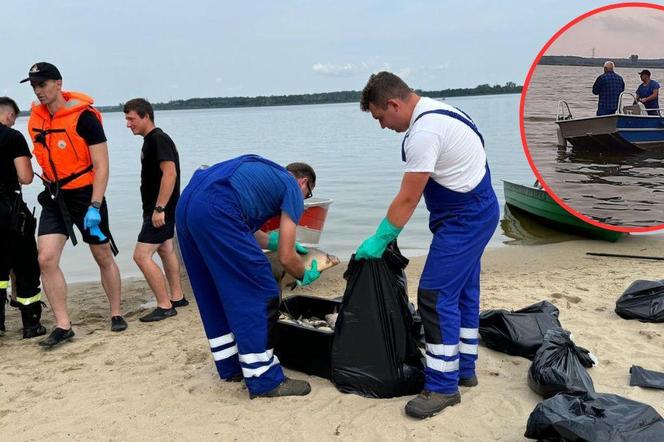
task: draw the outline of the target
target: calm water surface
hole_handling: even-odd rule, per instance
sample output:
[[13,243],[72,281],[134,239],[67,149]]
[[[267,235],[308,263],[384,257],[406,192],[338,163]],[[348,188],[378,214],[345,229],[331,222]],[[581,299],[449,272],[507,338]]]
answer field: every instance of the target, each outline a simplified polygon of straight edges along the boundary
[[[309,162],[315,169],[319,178],[314,196],[335,199],[329,211],[320,247],[347,260],[363,239],[372,233],[384,215],[391,200],[398,191],[403,170],[400,154],[401,135],[388,130],[382,130],[369,114],[361,112],[357,103],[347,104],[175,111],[165,111],[156,113],[156,123],[173,138],[180,152],[183,188],[200,164],[212,164],[245,153],[257,153],[282,164],[297,161]],[[123,277],[140,275],[132,260],[132,252],[141,224],[140,196],[139,191],[141,138],[133,135],[126,127],[123,113],[106,113],[104,117],[104,125],[109,143],[111,172],[107,195],[109,205],[111,229],[121,251],[117,258]],[[503,206],[502,178],[530,184],[534,178],[525,158],[518,133],[518,94],[450,99],[445,101],[462,109],[473,118],[484,135],[495,190]],[[427,212],[422,203],[399,238],[400,248],[409,256],[426,255],[431,235],[428,229]],[[97,279],[97,269],[92,261],[87,246],[82,243],[75,247],[66,246],[63,258],[63,267],[68,281]],[[43,186],[36,182],[24,190],[27,203],[38,207],[36,196]],[[508,240],[499,226],[492,239],[491,246],[497,246]],[[26,119],[21,118],[15,127],[25,133]]]
[[[580,151],[569,147],[558,148],[557,143],[555,117],[558,100],[566,99],[575,118],[594,116],[597,108],[597,96],[592,95],[592,86],[596,77],[602,73],[602,69],[597,67],[537,66],[527,92],[524,123],[529,149],[537,168],[551,189],[572,208],[598,221],[619,226],[652,226],[664,223],[664,152],[653,152],[633,154],[611,155]],[[624,78],[626,91],[634,93],[641,82],[637,73],[640,69],[616,68],[616,72]],[[653,80],[664,81],[664,70],[651,69]],[[626,97],[623,104],[631,104]]]

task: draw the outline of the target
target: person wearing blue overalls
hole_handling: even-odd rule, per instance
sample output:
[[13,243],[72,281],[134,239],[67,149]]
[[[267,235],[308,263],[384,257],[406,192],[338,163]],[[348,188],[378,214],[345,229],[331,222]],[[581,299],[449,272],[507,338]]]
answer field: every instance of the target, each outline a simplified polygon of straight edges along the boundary
[[370,76],[361,96],[361,110],[370,112],[383,128],[388,128],[400,133],[406,132],[402,145],[402,158],[406,166],[400,189],[374,235],[365,240],[356,251],[355,259],[380,258],[389,243],[395,239],[409,220],[423,195],[430,215],[429,225],[433,238],[418,289],[418,306],[425,330],[426,351],[425,386],[421,393],[405,405],[406,415],[422,419],[433,416],[447,407],[460,403],[459,385],[470,387],[478,385],[475,372],[478,338],[480,286],[480,258],[498,224],[499,210],[487,163],[482,136],[471,119],[460,110],[433,99],[418,96],[397,76],[388,72],[381,72]]
[[[181,253],[193,290],[218,373],[223,380],[238,382],[244,379],[251,398],[302,395],[310,393],[310,385],[305,381],[285,377],[274,349],[272,333],[278,317],[280,290],[272,274],[270,263],[261,249],[277,251],[279,260],[287,272],[296,277],[301,285],[308,285],[320,276],[315,259],[307,270],[297,254],[307,251],[295,242],[296,226],[304,211],[303,199],[310,198],[316,183],[315,171],[306,163],[293,163],[284,168],[258,155],[244,155],[197,171],[182,193],[176,209],[176,222]],[[268,235],[258,229],[270,218],[280,214],[280,231]]]

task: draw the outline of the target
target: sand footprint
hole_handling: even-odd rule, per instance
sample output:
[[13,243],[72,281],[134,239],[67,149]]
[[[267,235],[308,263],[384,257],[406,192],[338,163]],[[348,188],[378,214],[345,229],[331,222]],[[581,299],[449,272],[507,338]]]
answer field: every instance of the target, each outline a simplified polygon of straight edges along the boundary
[[572,304],[576,304],[581,302],[582,299],[578,296],[562,294],[563,293],[559,293],[555,292],[557,293],[552,293],[550,296],[555,299],[564,299],[568,302]]

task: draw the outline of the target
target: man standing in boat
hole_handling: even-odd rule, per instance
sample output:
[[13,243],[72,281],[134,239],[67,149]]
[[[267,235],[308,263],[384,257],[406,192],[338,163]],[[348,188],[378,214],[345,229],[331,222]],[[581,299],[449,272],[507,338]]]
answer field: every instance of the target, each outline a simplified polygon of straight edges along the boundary
[[596,79],[592,89],[593,94],[599,96],[597,116],[614,114],[619,106],[619,97],[625,88],[624,81],[621,76],[614,72],[615,64],[611,61],[605,61],[603,68],[605,72]]
[[651,79],[651,73],[647,68],[638,73],[643,83],[638,87],[636,92],[637,100],[644,105],[646,109],[655,109],[653,110],[648,110],[648,115],[660,115],[659,111],[658,96],[658,92],[660,88],[660,84],[656,81]]
[[498,223],[499,207],[491,182],[482,136],[469,116],[458,109],[430,98],[420,97],[397,76],[388,72],[381,72],[370,77],[361,95],[361,109],[371,113],[381,126],[401,133],[406,132],[401,148],[402,161],[406,163],[400,191],[393,200],[376,233],[361,244],[354,259],[380,258],[390,242],[396,238],[410,218],[423,195],[430,214],[429,225],[433,238],[418,289],[418,305],[425,331],[426,349],[425,390],[405,405],[406,415],[422,419],[433,416],[447,407],[460,403],[459,386],[472,387],[479,384],[475,373],[478,338],[480,286],[480,258]]

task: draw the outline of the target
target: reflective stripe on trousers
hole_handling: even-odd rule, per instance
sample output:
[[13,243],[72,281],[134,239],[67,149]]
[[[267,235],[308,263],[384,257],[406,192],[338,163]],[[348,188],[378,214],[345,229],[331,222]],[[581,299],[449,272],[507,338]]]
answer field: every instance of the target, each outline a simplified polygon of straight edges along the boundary
[[181,252],[220,378],[227,379],[243,374],[248,390],[253,394],[262,394],[275,388],[285,379],[278,359],[274,354],[271,332],[276,323],[279,299],[279,289],[272,275],[268,260],[256,242],[250,229],[243,221],[243,217],[233,191],[227,184],[220,184],[212,195],[204,191],[196,191],[200,176],[195,175],[180,198],[176,212],[176,222]]
[[425,331],[426,349],[425,390],[446,394],[457,392],[459,378],[468,378],[475,375],[475,362],[477,358],[479,315],[479,291],[480,258],[497,225],[499,216],[498,204],[490,182],[489,168],[480,184],[471,192],[463,194],[444,188],[431,179],[425,189],[425,199],[430,212],[430,227],[434,235],[418,289],[418,305]]
[[35,295],[31,297],[25,298],[17,296],[16,298],[16,302],[25,306],[41,301],[41,292],[40,292]]

